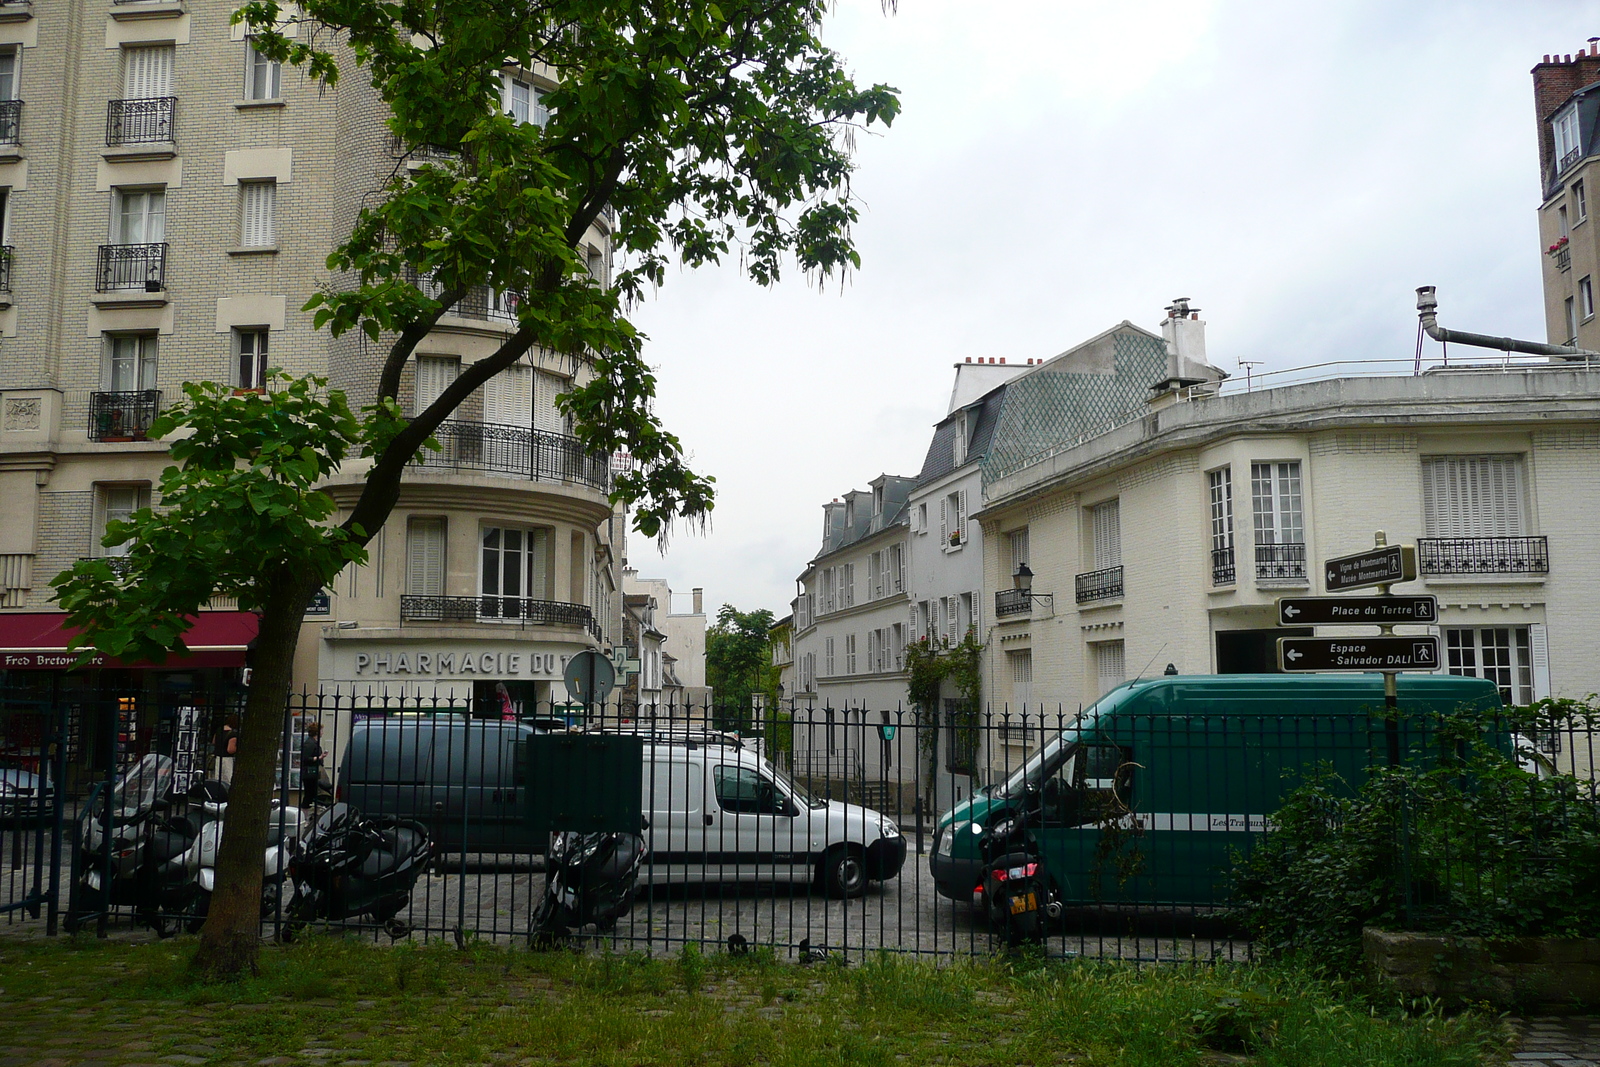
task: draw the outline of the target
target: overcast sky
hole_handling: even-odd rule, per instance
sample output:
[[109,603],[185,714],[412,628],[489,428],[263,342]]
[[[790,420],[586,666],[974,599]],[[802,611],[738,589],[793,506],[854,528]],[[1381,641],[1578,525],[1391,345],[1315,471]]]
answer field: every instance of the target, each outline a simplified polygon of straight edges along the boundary
[[884,16],[878,0],[842,0],[823,31],[862,83],[885,82],[902,90],[903,114],[888,132],[857,142],[860,271],[819,291],[797,274],[768,290],[741,278],[735,265],[676,274],[636,315],[659,375],[659,412],[701,471],[717,478],[718,500],[709,533],[676,532],[665,555],[634,534],[629,557],[643,576],[669,578],[683,612],[692,586],[704,587],[708,614],[724,602],[786,614],[795,578],[820,546],[821,504],[884,473],[914,475],[949,397],[954,364],[967,357],[1048,358],[1124,319],[1155,330],[1171,297],[1190,296],[1203,313],[1211,362],[1232,373],[1243,359],[1282,368],[1341,359],[1410,358],[1416,339],[1415,287],[1438,285],[1441,323],[1454,328],[1545,340],[1536,218],[1539,188],[1530,69],[1545,53],[1574,52],[1600,30],[1600,0],[1469,2],[1217,2],[900,0],[898,15]]

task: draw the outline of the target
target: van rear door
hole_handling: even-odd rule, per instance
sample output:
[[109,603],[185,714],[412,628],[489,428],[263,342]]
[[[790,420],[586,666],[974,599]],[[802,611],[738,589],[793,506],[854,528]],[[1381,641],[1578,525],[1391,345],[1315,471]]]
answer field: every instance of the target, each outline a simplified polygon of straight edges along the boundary
[[431,814],[431,788],[428,783],[432,738],[430,724],[378,719],[357,724],[341,770],[344,786],[343,800],[364,814],[416,819],[426,822]]
[[689,759],[686,752],[668,749],[655,749],[646,746],[641,801],[648,826],[645,835],[648,849],[644,879],[652,884],[703,880],[706,857],[705,764],[697,759]]

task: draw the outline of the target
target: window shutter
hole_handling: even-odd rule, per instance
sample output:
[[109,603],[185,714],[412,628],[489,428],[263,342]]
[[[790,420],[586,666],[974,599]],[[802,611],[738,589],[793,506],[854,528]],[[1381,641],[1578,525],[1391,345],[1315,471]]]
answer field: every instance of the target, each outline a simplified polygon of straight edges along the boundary
[[441,518],[413,518],[409,525],[408,550],[408,591],[414,595],[439,596],[443,594],[445,539],[445,520]]
[[567,380],[543,371],[535,371],[534,384],[535,391],[533,417],[534,429],[551,433],[566,433],[566,418],[558,411],[555,398],[567,388]]
[[947,513],[948,507],[948,496],[941,496],[940,501],[940,538],[941,544],[948,544],[949,528]]
[[982,595],[980,590],[975,590],[970,593],[971,614],[970,625],[980,636],[982,632],[981,625],[981,601]]
[[1540,700],[1551,696],[1550,670],[1547,629],[1546,624],[1536,623],[1529,625],[1532,683],[1532,695],[1534,700]]
[[124,99],[145,99],[171,96],[173,49],[170,45],[126,49],[124,55]]
[[1094,570],[1103,570],[1120,565],[1120,514],[1119,501],[1113,500],[1094,507],[1091,512]]
[[967,490],[963,489],[959,491],[956,521],[955,526],[963,544],[968,540],[967,524],[968,508]]
[[435,401],[459,374],[459,359],[433,356],[420,356],[417,361],[416,400],[415,408],[419,412]]
[[275,243],[274,216],[276,182],[250,182],[242,184],[242,221],[241,244],[246,247],[270,246]]
[[531,429],[533,414],[531,390],[532,386],[532,368],[522,365],[512,365],[490,379],[485,388],[485,422]]

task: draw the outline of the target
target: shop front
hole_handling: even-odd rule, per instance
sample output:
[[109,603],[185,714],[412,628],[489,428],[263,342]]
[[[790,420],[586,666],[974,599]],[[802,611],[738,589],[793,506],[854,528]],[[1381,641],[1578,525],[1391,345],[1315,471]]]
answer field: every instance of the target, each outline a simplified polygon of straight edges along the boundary
[[83,662],[67,647],[75,632],[61,612],[0,613],[0,764],[37,772],[48,747],[53,722],[58,723],[64,752],[64,783],[68,793],[78,793],[113,769],[119,771],[150,751],[172,756],[180,781],[205,774],[213,738],[225,718],[242,705],[249,649],[258,632],[258,616],[248,612],[218,611],[191,616],[191,629],[184,635],[189,654],[169,656],[162,662],[126,662],[95,653]]

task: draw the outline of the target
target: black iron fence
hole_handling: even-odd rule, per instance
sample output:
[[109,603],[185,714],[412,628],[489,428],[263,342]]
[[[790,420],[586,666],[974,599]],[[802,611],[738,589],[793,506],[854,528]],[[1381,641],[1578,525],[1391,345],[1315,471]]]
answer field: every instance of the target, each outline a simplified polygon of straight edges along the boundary
[[1078,604],[1106,599],[1118,598],[1124,595],[1123,568],[1120,564],[1112,567],[1075,575],[1075,593]]
[[[1113,722],[1066,708],[948,707],[939,712],[800,706],[760,710],[613,701],[597,708],[539,700],[536,685],[465,681],[448,690],[419,690],[411,680],[437,668],[415,657],[383,663],[385,690],[293,695],[285,709],[274,818],[291,854],[314,819],[335,802],[420,825],[431,843],[430,859],[392,911],[310,921],[392,937],[525,939],[544,889],[549,838],[530,829],[528,811],[542,784],[527,774],[529,747],[554,732],[640,737],[644,852],[629,911],[586,936],[622,949],[674,952],[686,942],[714,946],[735,936],[780,952],[826,951],[850,957],[883,949],[921,954],[988,954],[1005,944],[1006,923],[985,894],[990,838],[1035,857],[1047,873],[1049,916],[1042,935],[1048,953],[1113,959],[1198,960],[1247,958],[1252,948],[1231,910],[1236,860],[1268,835],[1285,790],[1325,768],[1338,774],[1335,793],[1352,794],[1373,766],[1436,759],[1442,748],[1426,725],[1361,714],[1122,715]],[[232,776],[223,727],[241,713],[238,689],[91,691],[59,676],[14,671],[0,678],[0,921],[38,924],[39,933],[146,923],[170,933],[199,924],[182,859],[167,862],[169,896],[141,904],[135,867],[109,886],[95,875],[109,845],[93,829],[120,777],[143,760],[167,759],[172,807],[146,815],[167,852],[211,819],[197,786]],[[1530,780],[1559,775],[1592,782],[1592,735],[1572,730],[1562,737],[1503,738],[1527,753]],[[264,934],[279,935],[299,922],[293,876],[264,905]],[[1419,862],[1413,898],[1426,903],[1440,871]],[[617,787],[603,778],[568,787],[615,800]],[[1455,880],[1474,878],[1466,851],[1448,870]],[[125,817],[126,837],[142,840],[136,818]]]
[[141,290],[147,292],[159,293],[165,290],[165,272],[168,244],[158,243],[99,245],[96,272],[96,291]]
[[131,391],[108,391],[91,393],[88,420],[88,435],[91,440],[103,442],[110,441],[144,440],[151,424],[158,413],[160,404],[160,390],[135,390]]
[[1032,601],[1031,593],[1016,589],[1002,589],[995,592],[995,613],[997,617],[1003,617],[1020,614],[1026,614],[1031,611]]
[[603,490],[609,489],[609,457],[586,449],[576,437],[504,424],[450,420],[440,424],[433,434],[441,447],[439,451],[423,451],[416,463],[421,466],[486,472],[557,483],[575,483]]
[[1304,543],[1259,544],[1255,545],[1255,571],[1257,580],[1292,580],[1305,579],[1307,575],[1306,548]]
[[1548,542],[1545,536],[1530,537],[1452,538],[1418,538],[1418,569],[1425,575],[1517,573],[1522,574],[1547,574],[1549,570]]
[[1235,552],[1232,546],[1221,548],[1214,548],[1211,553],[1212,565],[1212,579],[1213,585],[1223,585],[1234,584],[1236,580],[1236,573]]
[[402,594],[400,612],[402,620],[415,622],[456,621],[499,623],[507,622],[578,627],[588,630],[598,638],[599,632],[592,611],[587,605],[527,598],[489,595],[471,596],[438,596]]
[[20,143],[20,122],[24,101],[17,99],[0,101],[0,144],[16,145]]
[[0,247],[0,292],[11,293],[11,281],[14,246],[6,245]]
[[171,96],[108,101],[106,128],[106,145],[111,147],[137,144],[165,143],[174,141],[176,98]]

